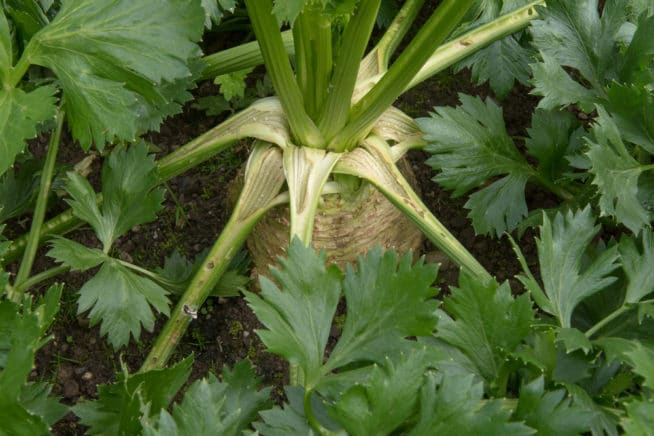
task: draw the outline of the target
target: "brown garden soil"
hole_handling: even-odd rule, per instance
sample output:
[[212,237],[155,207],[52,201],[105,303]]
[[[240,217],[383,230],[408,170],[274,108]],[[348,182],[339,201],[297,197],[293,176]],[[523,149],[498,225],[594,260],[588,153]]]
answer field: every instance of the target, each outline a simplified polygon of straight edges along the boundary
[[[116,243],[114,255],[148,268],[161,266],[166,256],[176,249],[190,258],[211,246],[229,216],[229,206],[226,200],[229,183],[247,156],[248,143],[241,143],[199,167],[170,181],[167,186],[176,196],[186,215],[180,215],[178,206],[168,192],[165,207],[155,222],[136,228]],[[53,394],[60,397],[63,403],[72,405],[84,400],[96,398],[99,385],[114,382],[123,364],[130,371],[137,371],[165,320],[161,317],[153,333],[145,332],[139,343],[133,341],[125,348],[114,351],[100,335],[98,326],[90,327],[86,314],[78,314],[76,305],[77,291],[89,275],[76,273],[62,276],[58,279],[66,284],[60,312],[51,330],[52,340],[39,351],[30,379],[50,381],[54,387]],[[265,384],[274,386],[274,401],[281,402],[287,374],[286,363],[265,350],[254,331],[261,326],[242,298],[224,298],[211,298],[185,335],[173,358],[174,362],[192,353],[194,357],[193,373],[189,382],[204,376],[209,371],[220,373],[222,367],[246,358],[250,359]],[[463,206],[465,199],[453,199],[432,181],[433,171],[424,164],[427,155],[421,152],[411,152],[410,159],[426,204],[434,213],[479,260],[483,265],[501,281],[508,279],[516,292],[520,291],[519,284],[513,277],[521,271],[508,240],[476,236]],[[440,75],[409,92],[396,105],[413,117],[425,116],[435,105],[457,105],[457,92],[486,96],[490,95],[488,88],[471,85],[468,72],[455,75]],[[158,133],[150,135],[148,139],[165,155],[217,124],[220,120],[187,106],[181,114],[167,121]],[[509,135],[524,136],[535,100],[524,88],[519,87],[502,102]],[[428,261],[442,262],[437,285],[446,293],[448,286],[456,285],[458,270],[428,243],[424,243],[422,252]],[[70,413],[54,427],[55,434],[82,434],[84,429]],[[535,265],[534,233],[528,232],[519,241],[530,264]],[[550,206],[550,197],[538,191],[529,191],[529,206]],[[72,237],[90,246],[97,246],[98,242],[91,231],[84,229],[74,232]],[[75,145],[64,146],[63,159],[73,165],[81,156]],[[209,95],[217,90],[210,84],[204,84],[195,91],[196,96]],[[93,163],[90,179],[98,184],[101,157]],[[52,265],[44,255],[40,255],[35,273]],[[31,147],[37,155],[43,149],[43,142],[36,141]],[[13,227],[14,235],[21,232],[20,223],[14,222]],[[55,214],[61,210],[55,207],[50,214]],[[335,338],[339,333],[336,327],[332,333]]]

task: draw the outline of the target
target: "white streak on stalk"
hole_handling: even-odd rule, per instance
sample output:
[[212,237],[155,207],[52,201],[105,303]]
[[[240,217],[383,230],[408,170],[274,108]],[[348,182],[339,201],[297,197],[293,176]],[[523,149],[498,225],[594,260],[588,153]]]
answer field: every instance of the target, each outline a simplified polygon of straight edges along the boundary
[[322,190],[334,166],[342,155],[338,153],[328,152],[324,150],[305,147],[292,146],[284,147],[284,168],[290,196],[290,233],[291,239],[295,236],[299,237],[302,242],[307,245],[311,242],[314,219]]

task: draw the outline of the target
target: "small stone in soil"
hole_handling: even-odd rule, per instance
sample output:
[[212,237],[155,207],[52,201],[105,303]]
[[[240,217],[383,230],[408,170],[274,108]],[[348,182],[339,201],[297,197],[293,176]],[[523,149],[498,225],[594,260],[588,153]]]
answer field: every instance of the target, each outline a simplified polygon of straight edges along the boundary
[[63,396],[67,398],[71,398],[76,396],[79,395],[79,387],[78,383],[74,380],[69,379],[64,382],[63,389]]
[[93,374],[89,371],[87,371],[82,375],[82,379],[86,381],[88,381],[92,379],[93,378]]

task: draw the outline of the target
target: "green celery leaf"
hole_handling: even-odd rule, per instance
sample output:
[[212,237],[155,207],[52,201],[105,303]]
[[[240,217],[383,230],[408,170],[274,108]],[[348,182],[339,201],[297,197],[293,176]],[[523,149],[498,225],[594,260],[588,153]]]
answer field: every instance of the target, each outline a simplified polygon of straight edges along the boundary
[[503,174],[531,174],[531,169],[519,152],[506,130],[501,108],[488,98],[485,103],[480,98],[463,94],[459,94],[462,105],[456,108],[446,107],[436,107],[430,118],[423,118],[416,120],[425,135],[424,139],[430,144],[425,149],[432,154],[427,163],[437,170],[442,171],[433,179],[447,188],[454,190],[454,195],[459,196],[485,182],[491,177]]
[[[252,425],[260,434],[268,436],[307,435],[313,434],[313,431],[308,422],[304,414],[304,389],[300,387],[285,386],[284,390],[288,403],[284,404],[284,408],[275,407],[272,409],[260,412],[263,422],[256,422]],[[311,398],[311,407],[315,416],[323,426],[331,430],[335,430],[339,427],[327,414],[323,403],[315,394]]]
[[635,304],[654,291],[654,268],[650,267],[654,264],[654,237],[650,229],[646,228],[641,232],[642,248],[642,254],[633,239],[628,237],[623,237],[620,242],[619,249],[622,266],[626,274],[628,282],[625,299],[625,303]]
[[[307,4],[318,5],[324,8],[327,4],[332,2],[329,0],[274,0],[274,3],[272,11],[280,22],[287,22],[292,25],[297,17],[302,11]],[[343,0],[339,0],[333,3],[343,3]],[[345,2],[352,2],[352,0],[345,0]]]
[[595,412],[595,417],[591,424],[591,431],[592,435],[598,435],[617,436],[619,435],[617,427],[619,419],[613,410],[606,408],[595,402],[591,396],[581,387],[575,384],[565,384],[565,387],[575,403],[579,404],[588,410]]
[[231,371],[226,365],[223,369],[223,381],[221,382],[212,374],[207,378],[194,382],[185,393],[181,404],[175,404],[172,416],[165,410],[161,411],[159,419],[159,431],[153,434],[161,434],[161,430],[166,429],[167,434],[186,435],[206,435],[210,434],[231,435],[238,435],[252,423],[258,416],[258,412],[270,406],[269,394],[270,387],[257,392],[260,381],[255,375],[254,371],[248,361],[240,361]]
[[22,41],[28,41],[43,27],[48,23],[48,19],[39,3],[39,0],[5,0],[4,3],[5,12],[11,17],[14,23]]
[[564,389],[553,391],[545,391],[543,376],[526,385],[521,388],[517,409],[513,418],[523,420],[529,426],[537,430],[539,435],[548,436],[572,436],[589,431],[597,414],[591,409],[585,407],[579,402],[567,397]]
[[116,383],[109,385],[102,385],[98,387],[98,399],[79,403],[72,407],[73,412],[79,417],[82,424],[90,427],[90,434],[116,435],[139,434],[141,429],[140,421],[142,405],[148,405],[152,415],[158,415],[161,410],[167,408],[174,397],[190,375],[193,359],[189,357],[168,368],[132,374],[128,374],[125,366],[119,375]]
[[[524,184],[535,172],[520,153],[506,131],[501,109],[488,98],[485,103],[479,98],[460,94],[461,106],[456,108],[444,107],[437,107],[431,117],[415,120],[425,134],[424,138],[429,144],[425,149],[433,155],[426,162],[440,173],[432,179],[453,192],[453,196],[459,196],[485,183],[491,178],[502,175],[511,175],[473,199],[465,206],[472,209],[470,216],[475,220],[474,224],[477,229],[493,229],[497,235],[517,225],[528,213],[524,196]],[[503,199],[501,204],[486,202],[493,201],[499,197]]]
[[534,87],[530,94],[538,95],[543,97],[538,104],[538,108],[549,110],[563,108],[573,104],[578,104],[586,111],[591,111],[597,98],[597,93],[593,90],[586,88],[571,78],[565,70],[559,65],[555,59],[547,55],[542,54],[543,61],[531,64],[533,75],[531,82]]
[[524,174],[509,174],[478,191],[471,195],[464,207],[470,210],[468,216],[472,221],[476,234],[490,234],[498,237],[517,228],[524,218],[528,216],[528,211],[525,199],[525,187],[530,175]]
[[470,66],[472,79],[480,85],[488,81],[490,86],[499,99],[504,99],[513,88],[516,81],[526,85],[529,78],[529,63],[531,59],[531,55],[529,51],[520,45],[514,36],[509,36],[496,41],[485,48],[476,52],[464,60],[457,69]]
[[634,85],[629,86],[620,84],[613,82],[607,90],[607,99],[604,106],[611,116],[622,136],[625,140],[641,146],[651,154],[654,154],[654,94],[645,87]]
[[635,349],[637,342],[632,340],[616,337],[601,337],[593,341],[593,343],[601,348],[605,354],[608,362],[617,361],[625,363],[627,358],[627,353]]
[[598,12],[598,0],[579,0],[570,2],[565,0],[549,0],[547,6],[538,8],[541,19],[533,21],[531,25],[534,45],[539,49],[544,56],[548,56],[554,59],[561,65],[577,69],[586,80],[597,90],[602,90],[606,80],[617,75],[615,57],[617,51],[616,38],[621,25],[624,21],[623,13],[620,8],[606,7],[601,19]]
[[556,215],[553,221],[543,214],[543,224],[540,228],[540,238],[536,241],[544,289],[551,304],[548,308],[542,307],[556,317],[562,327],[571,327],[571,319],[574,308],[585,298],[598,292],[614,282],[616,278],[610,275],[617,267],[618,254],[615,246],[604,251],[589,264],[584,265],[584,253],[588,245],[599,231],[599,226],[595,226],[590,207],[586,207],[584,210]]
[[649,224],[652,215],[643,206],[639,198],[639,189],[638,180],[643,171],[642,165],[632,157],[621,138],[621,133],[618,126],[611,116],[600,106],[598,106],[598,119],[592,130],[595,140],[588,140],[589,146],[587,154],[592,164],[590,171],[594,177],[592,183],[598,187],[600,197],[599,204],[602,214],[615,217],[632,231],[636,233],[643,227]]
[[57,16],[30,40],[30,62],[53,69],[66,95],[65,111],[74,137],[87,151],[93,143],[100,149],[107,142],[118,140],[133,141],[140,131],[158,124],[173,111],[179,111],[181,100],[170,95],[191,97],[185,93],[191,73],[188,66],[189,59],[197,55],[199,50],[195,42],[199,40],[203,29],[204,13],[199,2],[188,0],[162,2],[155,0],[143,0],[136,2],[125,0],[68,0],[63,2]]
[[213,23],[219,24],[223,17],[225,11],[233,12],[236,6],[236,0],[202,0],[201,3],[205,13],[205,20],[204,24],[206,29],[211,29]]
[[330,415],[341,424],[348,434],[355,436],[360,436],[380,434],[390,434],[415,413],[419,398],[418,394],[423,383],[423,375],[429,364],[428,354],[423,350],[408,354],[401,353],[395,362],[388,357],[382,366],[373,365],[367,379],[360,384],[355,384],[343,393],[335,404],[329,407]]
[[28,93],[16,88],[0,88],[0,176],[13,165],[17,155],[25,149],[25,140],[33,138],[37,135],[37,128],[38,124],[53,117],[56,110],[55,99],[56,88],[51,86],[42,86]]
[[48,424],[41,418],[32,414],[22,406],[16,403],[9,403],[0,397],[0,420],[2,423],[2,427],[0,435],[4,436],[15,435],[37,435],[48,434],[49,430]]
[[[27,380],[34,363],[35,354],[38,348],[46,342],[41,337],[47,324],[51,322],[56,312],[41,306],[33,310],[26,304],[22,308],[9,301],[0,301],[0,421],[6,434],[46,434],[48,426],[65,414],[65,407],[58,404],[54,398],[47,398],[50,388],[44,383],[29,384]],[[54,296],[61,287],[52,287],[47,293]]]
[[150,279],[137,275],[113,260],[108,260],[102,266],[97,274],[83,285],[79,292],[78,305],[78,313],[80,314],[90,309],[89,317],[92,326],[102,321],[100,332],[102,336],[107,335],[109,341],[116,350],[129,342],[130,334],[137,340],[140,336],[142,326],[148,331],[152,331],[155,319],[150,305],[158,312],[168,316],[170,300],[165,296],[169,293]]
[[4,84],[7,80],[13,65],[13,57],[12,38],[9,24],[5,15],[4,11],[0,11],[0,83]]
[[252,70],[252,68],[246,69],[223,75],[219,76],[214,79],[214,83],[220,86],[220,92],[228,102],[232,100],[236,97],[243,98],[245,94],[246,85],[245,80],[247,76]]
[[22,387],[26,381],[34,363],[34,355],[40,340],[40,330],[38,318],[35,313],[21,313],[20,308],[10,301],[0,301],[0,370],[0,398],[9,402],[18,400]]
[[436,336],[455,346],[465,353],[475,364],[485,381],[490,384],[494,382],[505,360],[506,354],[514,351],[529,333],[534,320],[534,311],[527,293],[513,299],[508,281],[499,286],[496,280],[487,285],[480,284],[467,274],[461,274],[459,288],[451,288],[451,295],[444,300],[444,309],[455,318],[443,317],[439,320]]
[[559,328],[557,331],[557,340],[563,344],[567,353],[570,353],[577,350],[582,350],[586,355],[592,349],[592,345],[589,339],[579,330],[575,328]]
[[630,83],[637,83],[646,84],[654,81],[654,72],[651,67],[651,60],[654,55],[654,4],[649,0],[642,0],[650,3],[650,17],[643,16],[639,22],[637,29],[625,54],[622,66],[620,72],[620,78],[623,82]]
[[654,428],[654,402],[643,400],[629,401],[625,407],[628,416],[622,417],[621,424],[625,434],[631,436],[650,436],[653,428]]
[[538,172],[548,180],[554,183],[561,178],[564,173],[571,170],[566,157],[575,151],[575,143],[571,137],[577,133],[577,124],[572,113],[537,109],[532,116],[531,127],[526,130],[529,136],[525,141],[528,154],[538,159]]
[[49,242],[51,248],[46,255],[53,258],[64,265],[69,267],[73,270],[84,271],[99,265],[110,258],[101,251],[102,250],[87,247],[77,242],[60,237],[56,237]]
[[23,388],[21,394],[20,401],[28,411],[34,415],[42,417],[43,421],[50,425],[55,423],[69,412],[68,408],[60,403],[57,398],[50,396],[52,388],[50,385],[44,382],[38,382],[36,383],[27,383]]
[[107,252],[116,239],[137,225],[154,220],[163,200],[164,190],[157,187],[160,182],[153,156],[147,156],[147,146],[142,142],[126,148],[118,147],[110,154],[103,167],[102,180],[103,203],[101,209],[97,205],[95,192],[87,180],[75,172],[68,172],[67,192],[74,198],[69,202],[75,215],[90,224],[104,245],[103,251]]
[[164,190],[156,188],[161,181],[158,175],[154,155],[148,155],[148,148],[143,142],[132,146],[127,149],[118,148],[109,155],[107,165],[103,166],[102,178],[103,204],[103,214],[105,218],[113,217],[114,238],[118,237],[137,225],[154,220],[163,200]]
[[256,330],[269,351],[282,356],[292,364],[299,365],[304,372],[307,386],[314,386],[320,377],[320,370],[335,311],[341,294],[341,272],[335,265],[325,268],[325,253],[316,254],[311,247],[305,247],[299,239],[295,238],[288,249],[286,258],[280,260],[280,269],[272,269],[271,273],[283,289],[281,291],[270,279],[260,276],[261,293],[257,295],[253,293],[245,292],[248,303],[267,330]]
[[437,269],[435,265],[424,265],[422,259],[413,265],[411,253],[407,253],[398,260],[397,255],[392,251],[383,253],[377,248],[372,250],[363,258],[359,259],[356,272],[352,266],[348,265],[343,287],[347,304],[347,312],[343,330],[338,342],[332,351],[326,366],[331,370],[358,361],[371,361],[382,362],[388,353],[406,347],[406,338],[410,336],[430,336],[437,321],[435,313],[439,303],[432,298],[437,294],[437,289],[431,287],[436,277]]
[[643,377],[643,386],[644,386],[650,389],[654,389],[654,349],[650,346],[644,346],[643,344],[636,342],[634,348],[626,353],[631,365],[636,373]]
[[19,155],[20,170],[8,171],[0,177],[0,222],[4,222],[9,219],[19,216],[28,211],[33,205],[39,191],[40,173],[43,167],[43,162],[38,160],[29,158],[25,160],[21,160]]
[[500,435],[529,435],[534,433],[532,429],[522,423],[516,422],[508,422],[510,417],[510,411],[503,405],[501,400],[484,400],[483,389],[483,384],[475,381],[472,375],[461,377],[448,377],[447,373],[443,375],[428,373],[426,377],[426,382],[421,389],[420,402],[421,412],[417,423],[408,434],[415,436],[445,434],[456,434],[467,435],[477,434]]

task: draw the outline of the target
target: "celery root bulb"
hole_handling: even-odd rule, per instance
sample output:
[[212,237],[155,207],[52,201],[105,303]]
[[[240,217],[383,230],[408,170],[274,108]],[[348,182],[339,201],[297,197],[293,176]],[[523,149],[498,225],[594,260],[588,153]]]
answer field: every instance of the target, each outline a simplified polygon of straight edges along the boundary
[[[331,194],[323,196],[316,215],[313,233],[313,247],[326,250],[328,262],[343,266],[356,260],[358,256],[377,246],[387,249],[394,249],[401,253],[409,251],[418,252],[422,243],[422,233],[414,224],[370,184],[364,182],[356,192],[349,194]],[[277,257],[283,254],[289,243],[289,211],[287,205],[273,209],[266,214],[254,229],[247,243],[256,272],[266,274],[270,266],[277,264]],[[415,177],[409,165],[401,161],[399,166],[407,179],[414,185]]]

